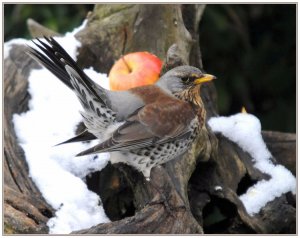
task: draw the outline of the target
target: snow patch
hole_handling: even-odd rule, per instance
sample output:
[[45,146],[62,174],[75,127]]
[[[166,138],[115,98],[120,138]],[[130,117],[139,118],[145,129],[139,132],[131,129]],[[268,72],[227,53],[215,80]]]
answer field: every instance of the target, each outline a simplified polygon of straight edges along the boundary
[[[50,233],[55,234],[65,234],[77,230],[87,228],[100,223],[110,222],[103,209],[99,196],[93,192],[89,190],[83,180],[83,178],[92,172],[99,171],[106,166],[109,160],[109,153],[75,158],[76,154],[97,144],[97,141],[86,143],[77,143],[54,146],[57,144],[74,136],[76,127],[82,120],[81,116],[79,112],[82,108],[75,94],[46,69],[42,68],[32,70],[28,79],[29,84],[28,91],[31,97],[28,111],[19,115],[14,113],[13,118],[13,123],[20,146],[23,148],[29,168],[29,174],[41,192],[48,203],[56,210],[55,217],[51,218],[48,222]],[[54,37],[71,56],[76,60],[77,48],[81,46],[74,36],[86,24],[86,20],[82,26],[69,33],[62,37]],[[95,81],[108,89],[108,79],[106,75],[96,72],[92,68],[83,70]],[[4,44],[5,57],[7,57],[13,44],[23,44],[35,47],[30,40],[19,39],[15,39]]]
[[266,203],[271,201],[285,193],[290,191],[295,194],[296,188],[296,179],[291,172],[281,165],[274,165],[271,160],[272,156],[263,140],[261,133],[261,125],[259,120],[254,115],[243,113],[239,113],[228,117],[217,117],[211,118],[208,122],[208,124],[212,129],[215,132],[221,133],[230,140],[238,144],[244,151],[249,153],[253,159],[254,166],[261,171],[271,176],[270,180],[261,180],[247,190],[245,194],[241,195],[240,198],[249,214],[252,215],[258,213],[262,207],[266,206]]

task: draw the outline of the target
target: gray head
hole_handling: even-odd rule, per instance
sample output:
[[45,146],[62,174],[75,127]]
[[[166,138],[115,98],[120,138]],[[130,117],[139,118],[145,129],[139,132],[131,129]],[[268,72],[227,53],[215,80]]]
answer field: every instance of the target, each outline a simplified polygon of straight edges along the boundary
[[176,67],[164,74],[156,84],[166,90],[173,94],[174,93],[181,91],[187,88],[207,82],[212,80],[215,79],[215,76],[207,74],[204,74],[201,70],[197,68],[192,66],[184,65],[185,66],[180,66]]

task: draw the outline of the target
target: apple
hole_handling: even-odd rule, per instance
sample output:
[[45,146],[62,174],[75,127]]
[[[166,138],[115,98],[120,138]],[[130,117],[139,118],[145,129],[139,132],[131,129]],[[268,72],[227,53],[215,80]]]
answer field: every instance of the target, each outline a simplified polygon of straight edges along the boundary
[[162,61],[156,56],[148,52],[134,52],[123,56],[114,64],[109,73],[109,81],[110,89],[118,91],[121,90],[127,90],[131,88],[145,85],[149,85],[154,83],[158,80],[159,76],[162,66]]

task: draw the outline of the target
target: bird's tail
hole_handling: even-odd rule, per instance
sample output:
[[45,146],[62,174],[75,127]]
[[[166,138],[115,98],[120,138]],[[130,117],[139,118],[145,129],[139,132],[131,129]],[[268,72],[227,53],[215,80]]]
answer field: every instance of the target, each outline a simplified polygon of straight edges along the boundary
[[87,128],[84,132],[60,144],[73,142],[94,140],[97,137],[89,131],[96,131],[100,134],[102,129],[109,125],[110,121],[113,121],[115,117],[114,112],[110,109],[107,90],[96,84],[89,78],[71,57],[62,47],[61,45],[51,37],[50,38],[44,37],[45,41],[38,39],[33,41],[37,48],[37,49],[28,46],[28,54],[44,66],[67,86],[74,91],[78,98],[84,109],[83,115],[85,115],[84,119],[84,123]]
[[[105,92],[106,90],[99,85],[96,85],[83,71],[66,51],[62,47],[54,38],[50,37],[44,37],[45,42],[39,39],[33,40],[33,42],[38,48],[38,49],[28,46],[28,50],[27,53],[45,67],[51,72],[67,86],[71,89],[76,91],[79,89],[75,87],[79,84],[87,90],[90,95],[97,99],[97,101],[105,105]],[[74,87],[74,82],[72,82],[72,75],[70,75],[70,72],[77,75],[76,79],[77,81]],[[82,92],[77,92],[79,98],[81,102],[82,100],[78,94]]]
[[56,145],[56,146],[69,143],[78,142],[83,142],[90,141],[96,139],[97,139],[97,137],[91,133],[86,129],[84,131],[74,137],[67,140]]

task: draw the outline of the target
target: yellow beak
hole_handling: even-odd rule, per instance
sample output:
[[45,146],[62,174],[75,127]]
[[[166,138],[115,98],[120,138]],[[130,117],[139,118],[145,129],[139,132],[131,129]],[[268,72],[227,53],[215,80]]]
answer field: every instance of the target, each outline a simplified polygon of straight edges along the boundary
[[212,80],[217,78],[213,75],[208,74],[204,74],[202,77],[195,80],[194,79],[194,84],[200,84],[211,81]]

